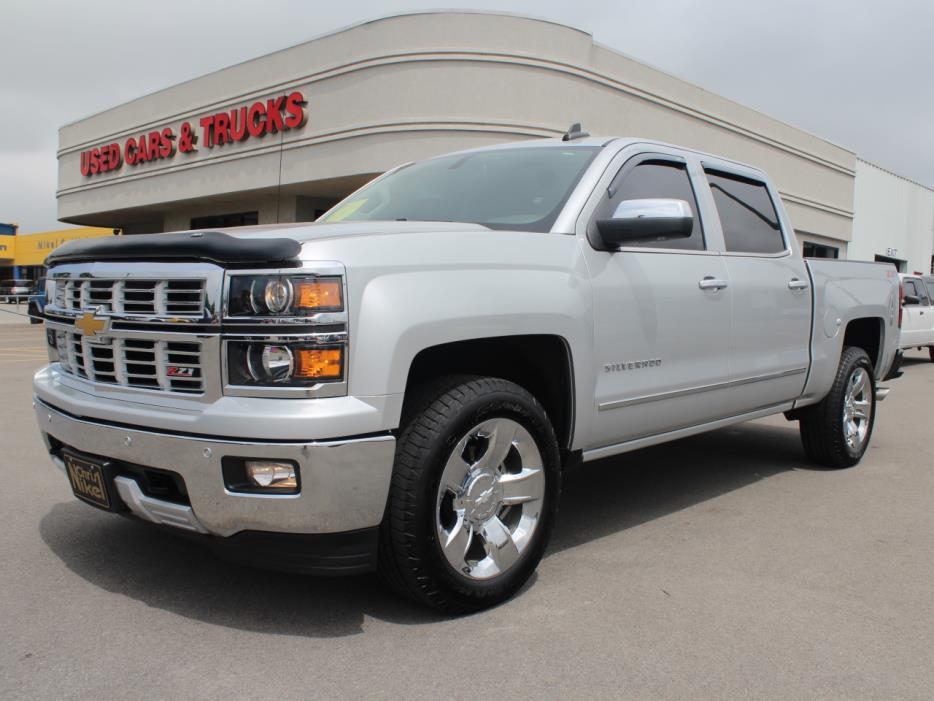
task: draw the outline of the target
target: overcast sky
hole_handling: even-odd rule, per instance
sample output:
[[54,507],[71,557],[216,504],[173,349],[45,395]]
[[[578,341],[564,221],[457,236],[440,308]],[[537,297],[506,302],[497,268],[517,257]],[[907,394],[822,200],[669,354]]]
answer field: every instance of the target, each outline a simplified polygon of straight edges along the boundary
[[[912,179],[934,186],[934,91],[931,84],[934,73],[934,1],[930,0],[651,0],[571,0],[463,0],[449,7],[505,11],[552,19],[592,33],[596,41],[856,151],[862,157]],[[23,233],[58,228],[55,199],[57,128],[63,124],[158,89],[365,20],[397,12],[443,7],[438,2],[349,0],[338,2],[267,0],[249,3],[236,0],[79,0],[3,0],[0,59],[0,220],[20,223]]]

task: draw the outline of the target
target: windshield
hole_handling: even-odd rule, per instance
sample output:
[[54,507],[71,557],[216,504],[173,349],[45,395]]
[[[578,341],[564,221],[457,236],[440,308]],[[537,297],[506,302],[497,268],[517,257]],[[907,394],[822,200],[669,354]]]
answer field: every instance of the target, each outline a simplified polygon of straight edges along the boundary
[[556,147],[551,146],[488,150],[440,157],[406,166],[364,188],[339,204],[318,221],[322,222],[391,220],[414,221],[446,221],[476,223],[490,228],[548,232],[581,175],[598,151],[597,147],[576,146]]

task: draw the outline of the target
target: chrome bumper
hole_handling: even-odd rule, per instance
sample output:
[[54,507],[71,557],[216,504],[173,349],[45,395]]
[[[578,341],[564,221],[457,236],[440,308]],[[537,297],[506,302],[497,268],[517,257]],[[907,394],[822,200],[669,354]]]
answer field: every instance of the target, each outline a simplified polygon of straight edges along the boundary
[[[190,507],[144,496],[134,480],[118,476],[115,481],[116,491],[131,510],[144,519],[197,532],[227,537],[241,531],[266,531],[288,533],[338,533],[373,527],[381,522],[386,502],[395,451],[395,438],[387,434],[354,439],[296,442],[266,442],[229,440],[149,431],[143,428],[127,428],[74,417],[37,398],[34,403],[37,422],[50,451],[56,442],[85,453],[125,463],[169,470],[183,477],[190,501]],[[300,466],[302,493],[295,495],[257,495],[228,492],[223,482],[221,462],[224,456],[295,460]]]

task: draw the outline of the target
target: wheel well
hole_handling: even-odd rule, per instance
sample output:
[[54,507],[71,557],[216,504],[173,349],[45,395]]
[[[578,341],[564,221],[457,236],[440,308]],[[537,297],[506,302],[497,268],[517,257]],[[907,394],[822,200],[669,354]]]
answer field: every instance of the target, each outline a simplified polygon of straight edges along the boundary
[[410,368],[406,386],[406,399],[414,395],[417,388],[437,378],[447,375],[463,374],[496,377],[512,381],[530,392],[542,405],[554,428],[560,447],[568,448],[572,437],[574,416],[574,399],[571,352],[564,338],[551,335],[521,335],[467,340],[438,345],[423,350],[416,355]]
[[844,347],[854,346],[862,348],[869,356],[874,368],[878,365],[883,329],[883,320],[879,318],[863,318],[850,321],[846,328],[843,343]]

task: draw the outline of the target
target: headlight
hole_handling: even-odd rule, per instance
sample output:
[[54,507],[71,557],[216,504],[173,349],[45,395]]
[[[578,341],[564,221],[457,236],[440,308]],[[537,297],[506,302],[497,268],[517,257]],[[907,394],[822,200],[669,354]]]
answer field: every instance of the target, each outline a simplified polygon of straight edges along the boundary
[[338,312],[344,309],[341,278],[303,275],[274,275],[270,276],[232,275],[230,280],[227,315],[233,317],[307,316],[323,312]]
[[228,380],[230,384],[244,386],[308,386],[324,382],[338,382],[344,379],[344,346],[321,346],[301,342],[289,343],[275,343],[244,341],[228,341],[227,349]]

